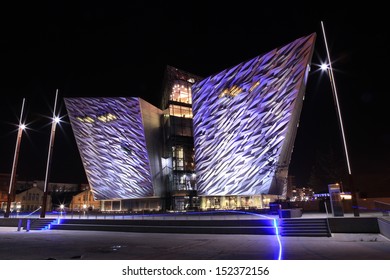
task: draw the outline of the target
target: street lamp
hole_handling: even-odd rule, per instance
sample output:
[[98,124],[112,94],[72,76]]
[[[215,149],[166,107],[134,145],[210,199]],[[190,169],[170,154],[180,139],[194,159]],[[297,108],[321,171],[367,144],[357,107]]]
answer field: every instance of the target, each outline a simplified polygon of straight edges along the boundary
[[352,205],[354,216],[359,216],[359,212],[355,188],[353,183],[350,163],[347,146],[345,134],[343,124],[340,107],[338,97],[337,90],[334,77],[327,41],[325,33],[324,23],[321,21],[322,30],[328,59],[328,64],[322,64],[321,69],[328,72],[328,74],[330,81],[334,99],[336,110],[341,131],[343,146],[345,154],[348,171],[348,175],[351,192],[352,200]]
[[61,204],[60,207],[60,212],[62,218],[62,214],[63,212],[65,207],[64,204]]
[[83,213],[85,217],[87,206],[86,204],[83,204]]
[[46,210],[47,206],[48,186],[49,181],[50,173],[51,162],[54,144],[55,134],[57,123],[61,122],[60,121],[60,117],[56,116],[56,111],[58,92],[58,88],[56,91],[54,107],[52,120],[51,133],[49,144],[47,163],[46,168],[46,172],[44,185],[44,189],[41,213],[40,216],[41,218],[45,218]]
[[321,64],[320,68],[322,69],[320,70],[327,71],[328,69],[328,65],[324,63],[322,64]]
[[15,194],[16,170],[18,161],[20,146],[22,136],[23,132],[26,128],[25,124],[22,121],[25,102],[25,98],[23,98],[22,106],[21,111],[19,122],[18,131],[16,142],[14,157],[11,175],[9,189],[8,194],[6,211],[4,215],[5,219],[6,218],[10,217],[11,203],[14,198]]

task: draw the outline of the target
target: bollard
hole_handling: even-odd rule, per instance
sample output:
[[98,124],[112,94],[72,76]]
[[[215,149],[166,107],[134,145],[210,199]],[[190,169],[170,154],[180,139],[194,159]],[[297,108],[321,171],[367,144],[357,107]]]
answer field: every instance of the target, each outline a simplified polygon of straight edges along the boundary
[[30,231],[30,227],[31,221],[29,218],[27,221],[26,228],[26,232],[29,232]]
[[18,226],[17,231],[21,231],[22,223],[22,219],[19,219],[18,222]]

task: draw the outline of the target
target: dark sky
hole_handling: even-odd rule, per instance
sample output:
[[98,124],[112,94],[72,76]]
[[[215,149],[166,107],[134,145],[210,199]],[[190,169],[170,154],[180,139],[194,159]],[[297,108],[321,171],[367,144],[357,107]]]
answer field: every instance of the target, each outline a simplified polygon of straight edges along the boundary
[[[379,5],[370,5],[347,7],[299,4],[296,0],[288,5],[275,1],[260,5],[253,1],[237,1],[232,6],[226,1],[217,2],[187,1],[176,2],[164,1],[154,3],[146,1],[94,1],[55,1],[7,4],[0,4],[0,94],[0,173],[10,173],[16,138],[16,130],[22,99],[26,98],[26,118],[30,128],[22,140],[18,169],[19,179],[44,179],[50,128],[49,123],[56,89],[59,89],[59,103],[62,115],[67,114],[62,101],[64,97],[109,96],[138,96],[159,107],[163,73],[166,65],[171,65],[191,73],[205,77],[288,43],[300,37],[316,32],[317,38],[312,68],[289,173],[295,175],[298,186],[305,186],[317,151],[332,147],[340,159],[344,158],[329,80],[317,70],[317,65],[326,59],[320,21],[324,21],[330,49],[350,153],[352,172],[359,190],[375,193],[387,191],[390,186],[390,130],[387,106],[389,53],[389,33],[386,8]],[[55,137],[51,182],[87,182],[68,119],[65,115]]]

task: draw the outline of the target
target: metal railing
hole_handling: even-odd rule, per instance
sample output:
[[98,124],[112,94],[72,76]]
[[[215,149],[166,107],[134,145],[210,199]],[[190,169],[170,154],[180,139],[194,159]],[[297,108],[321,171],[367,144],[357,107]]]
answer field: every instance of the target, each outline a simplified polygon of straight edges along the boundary
[[390,210],[390,204],[388,203],[383,202],[379,201],[374,201],[375,208],[379,211],[383,213],[383,216],[389,216]]
[[329,215],[327,205],[325,200],[324,202],[326,214],[326,222],[329,235],[330,238],[332,235],[332,234],[329,222]]
[[39,207],[33,211],[28,214],[27,214],[23,216],[24,218],[32,216],[38,211],[41,210],[41,206]]

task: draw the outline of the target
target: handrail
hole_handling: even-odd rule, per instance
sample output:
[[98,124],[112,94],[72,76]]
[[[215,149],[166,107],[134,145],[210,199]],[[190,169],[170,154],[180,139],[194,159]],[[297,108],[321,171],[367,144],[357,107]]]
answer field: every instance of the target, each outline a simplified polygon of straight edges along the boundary
[[374,203],[377,204],[388,206],[390,210],[390,203],[387,203],[375,200]]
[[326,212],[326,221],[329,237],[333,236],[332,235],[332,234],[329,223],[329,218],[328,211],[326,203],[326,201],[324,201],[325,208]]
[[390,204],[388,203],[383,202],[379,201],[376,201],[375,199],[374,203],[375,207],[376,208],[382,212],[384,216],[389,216],[390,208]]
[[23,216],[26,217],[30,216],[41,209],[41,206],[39,207],[35,210],[27,215]]

